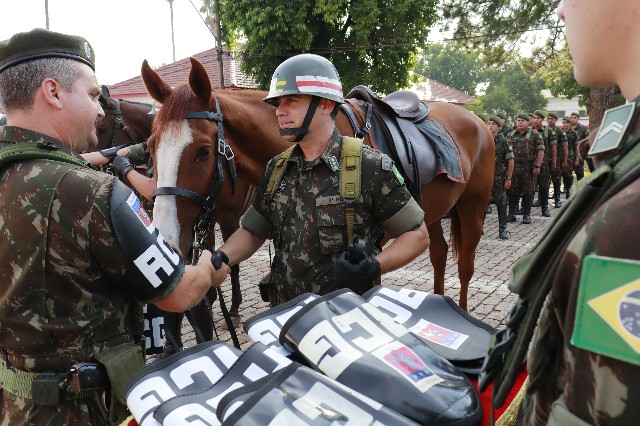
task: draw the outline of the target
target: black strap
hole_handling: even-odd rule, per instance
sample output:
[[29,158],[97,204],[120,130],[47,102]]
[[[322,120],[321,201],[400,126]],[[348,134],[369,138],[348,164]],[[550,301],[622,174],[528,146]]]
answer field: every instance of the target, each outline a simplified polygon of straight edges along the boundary
[[171,195],[178,196],[190,199],[205,207],[208,205],[208,199],[195,192],[187,189],[175,187],[158,187],[153,190],[152,194],[154,198],[158,195]]

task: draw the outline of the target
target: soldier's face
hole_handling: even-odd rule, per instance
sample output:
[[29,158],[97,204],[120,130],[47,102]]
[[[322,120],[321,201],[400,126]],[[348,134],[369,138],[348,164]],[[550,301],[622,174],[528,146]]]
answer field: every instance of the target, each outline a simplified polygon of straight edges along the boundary
[[564,120],[562,121],[563,125],[563,130],[567,131],[570,130],[571,126],[571,122],[569,121]]
[[572,115],[571,118],[571,120],[573,124],[574,125],[578,124],[579,120],[579,117],[574,115]]
[[542,125],[543,118],[538,116],[534,116],[532,119],[533,123],[533,125],[538,127]]
[[529,124],[529,121],[522,118],[517,118],[516,121],[516,128],[521,131],[527,128]]
[[65,141],[69,146],[78,152],[82,152],[88,150],[89,148],[97,146],[96,123],[104,118],[104,112],[98,100],[101,93],[101,87],[98,83],[94,72],[85,64],[77,63],[80,71],[79,76],[73,84],[71,91],[64,90],[64,103],[66,115],[68,122],[67,130],[68,134]]
[[[566,37],[574,63],[574,72],[576,80],[581,84],[588,87],[599,87],[617,84],[620,77],[619,72],[629,66],[629,57],[638,58],[637,52],[638,44],[631,41],[637,41],[640,34],[637,24],[640,13],[640,2],[633,0],[561,0],[558,9],[558,17],[566,23]],[[635,75],[631,78],[637,79]]]
[[488,123],[488,127],[490,132],[495,135],[498,132],[499,128],[498,124],[495,122],[491,120],[489,120]]
[[[280,129],[284,129],[297,128],[301,127],[312,99],[310,95],[287,95],[276,99],[277,106],[276,109],[276,114]],[[282,137],[287,140],[292,141],[297,137],[294,135],[283,135]]]
[[550,127],[555,127],[557,120],[556,118],[551,117],[547,117],[547,122]]

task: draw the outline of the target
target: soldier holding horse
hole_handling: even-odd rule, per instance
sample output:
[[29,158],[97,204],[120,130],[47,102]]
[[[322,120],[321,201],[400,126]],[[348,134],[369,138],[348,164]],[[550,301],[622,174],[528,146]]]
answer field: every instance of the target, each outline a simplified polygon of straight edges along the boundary
[[[144,62],[142,69],[142,77],[149,94],[163,105],[154,123],[156,131],[148,141],[158,175],[158,186],[167,187],[166,195],[156,197],[154,215],[157,226],[182,253],[189,253],[194,239],[193,227],[204,210],[197,197],[187,198],[179,195],[184,188],[219,207],[230,198],[236,198],[224,154],[229,146],[235,155],[232,161],[238,177],[258,186],[268,161],[292,146],[282,138],[274,106],[263,102],[266,92],[229,90],[213,91],[207,72],[200,62],[191,58],[192,67],[188,82],[172,88]],[[473,275],[475,251],[482,234],[483,219],[492,186],[495,146],[487,127],[470,112],[458,106],[440,102],[429,104],[428,119],[442,129],[460,166],[460,177],[454,180],[430,163],[436,156],[413,158],[416,169],[437,171],[417,185],[430,241],[429,253],[434,269],[434,293],[444,294],[446,260],[449,247],[440,221],[444,213],[451,212],[451,245],[458,261],[460,306],[466,310],[468,285]],[[354,136],[354,120],[361,129],[366,127],[367,115],[356,112],[353,122],[341,108],[334,124],[342,135]],[[222,189],[215,197],[209,197],[219,174],[225,179]],[[365,130],[364,143],[370,145],[374,141]],[[414,146],[422,148],[420,140],[414,140]]]
[[[351,150],[335,127],[335,117],[343,100],[341,85],[335,67],[326,59],[318,55],[304,54],[286,60],[274,72],[271,89],[265,101],[274,104],[282,137],[295,145],[269,162],[255,201],[243,217],[242,226],[214,255],[222,256],[231,265],[248,258],[269,238],[274,242],[275,254],[271,269],[271,285],[268,291],[272,307],[306,292],[326,294],[339,288],[349,288],[361,294],[375,285],[380,275],[405,265],[427,249],[429,241],[423,212],[405,187],[391,160],[385,155],[368,147],[364,148],[358,139]],[[359,174],[352,185],[363,188],[353,188],[354,198],[345,202],[339,187],[348,179],[343,173],[351,165]],[[384,231],[389,232],[396,240],[383,250],[379,247]],[[360,252],[347,254],[347,249],[353,249],[356,237],[360,242]],[[348,222],[355,223],[349,233]]]

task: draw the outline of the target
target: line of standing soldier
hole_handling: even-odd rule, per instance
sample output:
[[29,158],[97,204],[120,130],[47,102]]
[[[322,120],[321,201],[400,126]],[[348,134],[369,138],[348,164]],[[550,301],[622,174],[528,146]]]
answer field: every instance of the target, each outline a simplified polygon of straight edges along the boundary
[[[555,208],[561,208],[562,181],[564,181],[564,191],[568,199],[573,182],[573,173],[575,169],[578,179],[582,178],[579,165],[583,162],[578,152],[578,141],[588,137],[588,130],[583,126],[576,123],[577,113],[562,118],[563,128],[555,126],[559,117],[554,113],[546,114],[538,109],[534,114],[520,113],[516,119],[516,126],[511,129],[504,125],[506,114],[498,114],[488,118],[487,123],[496,143],[496,157],[492,198],[498,208],[499,238],[508,239],[507,222],[516,222],[516,212],[521,197],[523,201],[523,224],[531,224],[531,207],[541,207],[541,216],[550,217],[549,204],[550,187],[553,182]],[[538,200],[535,204],[533,200],[536,187],[538,188]],[[546,117],[548,126],[541,125]]]

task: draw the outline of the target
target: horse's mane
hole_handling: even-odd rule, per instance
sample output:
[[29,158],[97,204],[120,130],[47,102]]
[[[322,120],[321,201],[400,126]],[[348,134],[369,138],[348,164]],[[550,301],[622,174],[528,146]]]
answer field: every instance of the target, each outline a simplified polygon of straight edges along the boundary
[[[187,113],[190,109],[190,103],[195,96],[187,82],[179,84],[165,100],[153,123],[153,132],[162,131],[168,127],[179,127],[181,124],[181,120],[185,118]],[[212,102],[210,99],[206,106],[206,110],[212,110]]]

